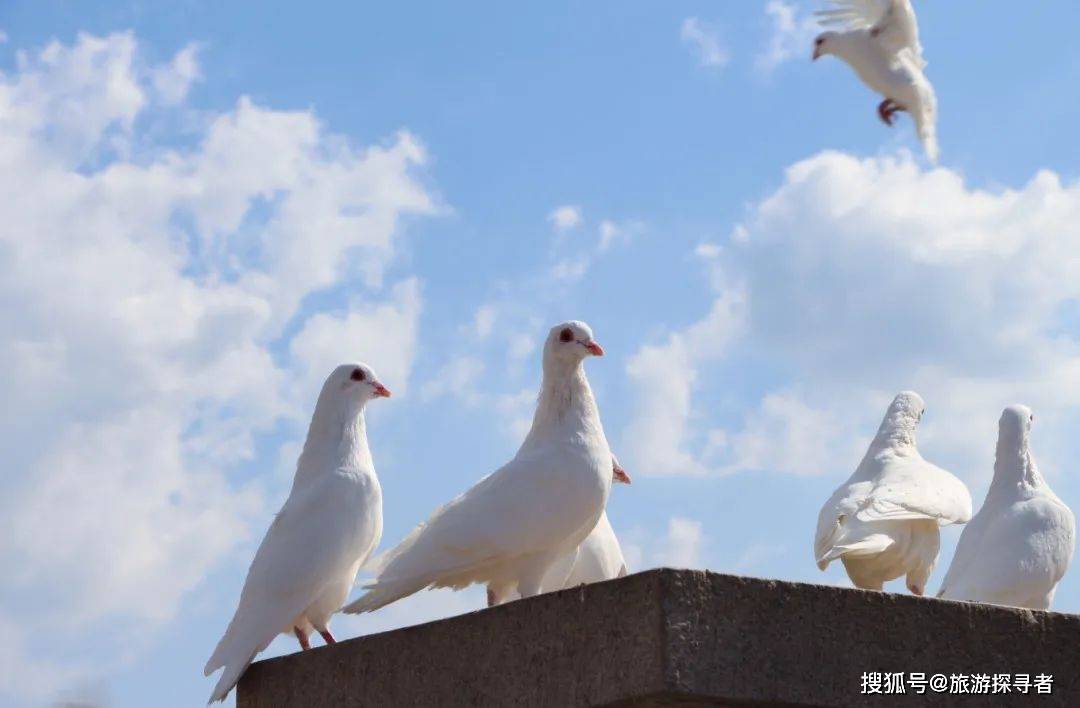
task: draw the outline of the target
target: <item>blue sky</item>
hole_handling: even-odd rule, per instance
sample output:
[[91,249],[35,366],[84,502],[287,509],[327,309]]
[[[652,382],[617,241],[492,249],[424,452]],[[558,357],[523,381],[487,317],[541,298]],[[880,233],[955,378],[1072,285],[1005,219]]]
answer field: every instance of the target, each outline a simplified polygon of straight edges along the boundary
[[[1077,508],[1080,407],[1080,190],[1074,126],[1080,121],[1080,54],[1071,35],[1080,15],[1074,3],[1047,0],[1016,14],[1011,5],[966,1],[915,4],[940,106],[941,165],[926,164],[906,115],[890,130],[874,116],[877,100],[835,59],[810,63],[809,3],[615,3],[337,3],[268,7],[237,3],[4,3],[0,16],[0,350],[3,446],[9,464],[0,484],[0,557],[13,571],[1,587],[0,705],[33,706],[76,695],[108,706],[200,705],[213,684],[200,670],[232,612],[252,550],[284,497],[317,386],[335,363],[358,358],[372,364],[396,395],[369,408],[369,433],[385,495],[385,549],[433,509],[513,454],[539,378],[537,344],[552,323],[571,317],[588,320],[609,355],[588,363],[609,438],[635,483],[611,496],[610,517],[634,568],[678,565],[778,578],[847,584],[840,568],[818,573],[810,555],[818,507],[855,466],[893,393],[915,387],[929,404],[920,437],[923,454],[961,476],[979,505],[989,481],[998,414],[1016,400],[1034,407],[1036,459],[1060,497]],[[335,629],[346,637],[468,610],[483,602],[476,589],[419,595],[371,617],[337,619]],[[1060,586],[1054,609],[1080,613],[1080,580],[1074,571]],[[960,530],[948,528],[931,590],[939,585]],[[294,650],[280,637],[270,653]]]

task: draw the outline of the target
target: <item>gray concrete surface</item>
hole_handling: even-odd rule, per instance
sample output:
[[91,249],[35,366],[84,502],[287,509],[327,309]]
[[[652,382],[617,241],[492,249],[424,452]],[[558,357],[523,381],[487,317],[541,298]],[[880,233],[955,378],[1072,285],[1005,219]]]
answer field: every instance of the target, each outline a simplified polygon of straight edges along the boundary
[[[1080,616],[924,599],[911,596],[660,568],[604,583],[554,593],[423,625],[364,637],[253,664],[238,685],[238,708],[316,706],[578,706],[829,705],[1080,705]],[[1053,692],[1003,695],[912,694],[862,695],[862,672],[921,672],[927,674],[1053,674]]]

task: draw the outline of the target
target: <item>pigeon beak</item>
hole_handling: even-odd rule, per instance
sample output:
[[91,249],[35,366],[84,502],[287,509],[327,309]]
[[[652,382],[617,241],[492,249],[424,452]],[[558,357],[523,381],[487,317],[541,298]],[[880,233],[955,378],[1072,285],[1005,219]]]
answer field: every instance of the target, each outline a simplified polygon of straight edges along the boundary
[[631,479],[624,469],[617,465],[613,465],[613,480],[620,483],[631,484]]
[[603,348],[597,343],[593,341],[591,341],[585,344],[586,349],[593,355],[598,356],[603,356],[604,352]]
[[375,397],[384,397],[388,398],[392,395],[390,390],[380,383],[376,383],[374,386]]

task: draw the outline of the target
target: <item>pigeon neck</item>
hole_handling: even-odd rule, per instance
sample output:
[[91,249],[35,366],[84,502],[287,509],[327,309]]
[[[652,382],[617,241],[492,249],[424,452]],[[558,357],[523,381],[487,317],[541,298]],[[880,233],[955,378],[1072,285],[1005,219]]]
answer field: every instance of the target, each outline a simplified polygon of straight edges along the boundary
[[596,403],[584,371],[583,363],[579,361],[571,364],[563,362],[546,363],[538,403],[532,426],[526,440],[526,444],[539,433],[561,423],[594,423],[599,428],[599,417]]
[[993,480],[991,484],[990,493],[1018,489],[1032,489],[1042,485],[1043,481],[1035,463],[1026,436],[1019,441],[1015,440],[999,440],[996,455]]
[[371,466],[371,457],[367,439],[363,404],[345,409],[326,412],[318,410],[312,421],[297,467],[296,480],[306,479],[321,472],[344,468],[363,469]]
[[914,448],[916,444],[915,427],[915,422],[903,415],[888,415],[882,423],[874,441],[875,446],[881,448]]

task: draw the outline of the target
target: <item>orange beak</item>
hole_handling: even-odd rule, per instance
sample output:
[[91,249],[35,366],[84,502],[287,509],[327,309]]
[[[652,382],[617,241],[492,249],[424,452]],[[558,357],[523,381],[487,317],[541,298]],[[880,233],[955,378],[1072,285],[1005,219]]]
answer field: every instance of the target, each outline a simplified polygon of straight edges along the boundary
[[587,350],[592,354],[596,356],[603,356],[604,352],[603,348],[596,342],[590,342],[585,345]]
[[613,467],[613,481],[614,481],[626,484],[631,484],[631,479],[624,469],[619,466],[616,463]]
[[384,397],[388,398],[392,396],[391,391],[384,386],[380,383],[376,383],[374,386],[375,396],[378,397]]

